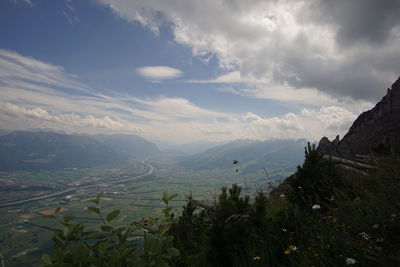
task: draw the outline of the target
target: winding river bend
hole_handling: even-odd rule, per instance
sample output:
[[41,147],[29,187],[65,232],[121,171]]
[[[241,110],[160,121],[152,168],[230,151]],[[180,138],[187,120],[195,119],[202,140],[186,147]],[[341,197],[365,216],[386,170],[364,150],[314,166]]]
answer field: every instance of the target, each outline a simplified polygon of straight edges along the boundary
[[149,167],[149,171],[144,174],[124,179],[116,181],[108,182],[102,182],[98,184],[84,185],[71,187],[57,192],[41,196],[31,198],[27,199],[12,201],[8,201],[0,202],[0,208],[20,205],[23,204],[30,202],[41,200],[53,197],[67,194],[82,189],[87,189],[101,187],[112,186],[118,184],[127,182],[140,178],[144,177],[149,176],[155,173],[156,168],[149,163],[145,162],[149,159],[143,159],[142,163]]

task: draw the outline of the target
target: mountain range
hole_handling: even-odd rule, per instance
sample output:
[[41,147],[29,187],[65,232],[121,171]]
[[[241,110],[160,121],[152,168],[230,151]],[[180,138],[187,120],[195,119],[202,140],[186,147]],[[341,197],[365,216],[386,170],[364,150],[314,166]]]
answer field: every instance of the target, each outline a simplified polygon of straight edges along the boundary
[[[224,169],[232,167],[233,160],[240,161],[241,166],[245,166],[245,172],[260,170],[265,167],[288,166],[292,168],[302,161],[305,140],[268,140],[264,141],[246,140],[237,140],[210,148],[205,147],[201,153],[187,155],[189,151],[201,151],[201,147],[188,145],[188,151],[174,149],[162,151],[153,143],[140,136],[119,134],[113,135],[71,135],[46,131],[33,132],[29,131],[14,131],[8,134],[4,130],[4,135],[0,136],[0,171],[27,170],[50,170],[68,168],[86,168],[104,164],[124,163],[133,158],[151,157],[155,158],[164,157],[174,158],[181,167],[196,170]],[[181,148],[187,148],[184,144]]]
[[265,141],[249,140],[236,140],[207,150],[207,151],[197,154],[180,158],[177,163],[184,167],[195,170],[210,169],[221,169],[232,168],[234,160],[237,164],[244,167],[244,172],[250,172],[262,170],[264,168],[268,168],[280,166],[293,168],[300,164],[304,156],[304,147],[306,143],[305,139],[294,140],[290,139],[270,139]]
[[131,157],[144,157],[156,155],[160,152],[156,146],[152,143],[139,136],[133,135],[88,136],[84,135],[70,135],[44,131],[35,132],[25,131],[15,131],[10,133],[0,136],[0,171],[25,170],[76,168],[85,168],[103,164],[113,164],[126,162]]

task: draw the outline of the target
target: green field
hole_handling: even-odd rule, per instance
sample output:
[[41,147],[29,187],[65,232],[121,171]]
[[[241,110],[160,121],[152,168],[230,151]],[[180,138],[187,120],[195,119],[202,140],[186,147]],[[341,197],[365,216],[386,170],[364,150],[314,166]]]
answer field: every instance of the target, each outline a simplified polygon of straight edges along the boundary
[[[251,193],[261,189],[268,190],[269,186],[277,185],[277,180],[268,177],[261,169],[258,173],[242,174],[234,169],[198,171],[189,171],[170,164],[157,162],[150,162],[157,170],[154,174],[127,182],[110,186],[101,186],[102,183],[116,181],[139,175],[147,172],[149,167],[139,162],[133,162],[128,165],[111,168],[73,169],[58,171],[45,171],[10,173],[2,173],[0,177],[0,196],[1,202],[31,198],[63,190],[72,186],[101,185],[95,188],[81,189],[67,194],[13,206],[0,207],[0,253],[4,256],[5,266],[15,266],[23,264],[25,266],[35,266],[39,264],[41,255],[52,248],[52,230],[56,225],[53,220],[42,218],[46,214],[51,213],[55,207],[64,207],[60,215],[74,215],[78,220],[89,224],[98,222],[97,218],[85,208],[90,205],[89,199],[93,198],[99,191],[104,191],[102,198],[102,208],[106,213],[115,209],[121,209],[120,223],[125,223],[143,217],[160,214],[162,207],[161,200],[162,192],[175,193],[179,196],[173,200],[171,205],[177,213],[185,203],[185,197],[191,192],[196,199],[212,201],[222,187],[236,183],[244,185],[244,193]],[[274,170],[268,170],[271,177],[278,174],[283,175],[291,173],[278,168]]]

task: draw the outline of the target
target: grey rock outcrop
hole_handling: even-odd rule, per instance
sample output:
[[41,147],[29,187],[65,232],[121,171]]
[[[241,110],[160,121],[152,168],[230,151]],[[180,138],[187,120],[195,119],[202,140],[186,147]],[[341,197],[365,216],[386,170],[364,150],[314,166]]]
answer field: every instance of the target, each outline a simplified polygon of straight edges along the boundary
[[328,155],[337,156],[350,159],[354,159],[356,154],[369,154],[376,148],[381,146],[386,147],[390,147],[394,144],[400,142],[400,77],[392,86],[391,89],[387,89],[387,94],[383,97],[381,101],[376,104],[374,108],[361,114],[354,122],[347,134],[340,141],[338,135],[332,143],[328,138],[324,137],[319,142],[318,150],[322,153]]

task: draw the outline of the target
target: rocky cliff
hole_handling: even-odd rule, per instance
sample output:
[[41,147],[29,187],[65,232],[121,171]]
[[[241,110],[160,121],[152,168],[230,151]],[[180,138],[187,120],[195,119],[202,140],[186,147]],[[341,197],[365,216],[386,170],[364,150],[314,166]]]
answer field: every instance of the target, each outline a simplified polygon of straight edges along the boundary
[[338,136],[331,142],[327,137],[323,137],[319,143],[318,150],[324,154],[352,159],[358,154],[364,155],[369,154],[375,150],[383,147],[385,148],[389,148],[400,141],[400,77],[387,92],[380,102],[377,103],[374,108],[361,114],[354,122],[347,134],[340,141]]

